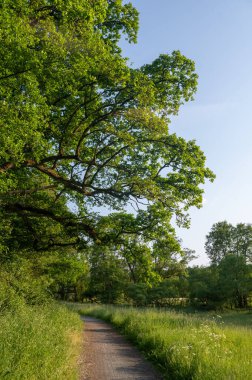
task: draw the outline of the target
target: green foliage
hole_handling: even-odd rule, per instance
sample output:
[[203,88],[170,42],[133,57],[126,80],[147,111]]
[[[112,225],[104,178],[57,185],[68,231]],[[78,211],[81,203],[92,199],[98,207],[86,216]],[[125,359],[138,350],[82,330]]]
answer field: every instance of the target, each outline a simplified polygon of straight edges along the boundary
[[91,307],[78,308],[80,312],[107,320],[112,323],[139,347],[159,368],[165,379],[195,379],[220,380],[233,378],[239,380],[250,379],[252,375],[251,366],[251,344],[252,334],[251,330],[232,326],[227,326],[223,323],[219,324],[218,320],[222,320],[221,316],[217,316],[215,320],[210,321],[209,319],[186,315],[169,311],[156,311],[149,309],[142,310],[113,307]]
[[246,264],[244,257],[231,254],[227,254],[220,262],[218,266],[202,267],[189,268],[189,293],[192,302],[197,304],[204,305],[211,308],[226,307],[233,307],[244,308],[248,306],[248,299],[252,289],[252,270],[251,265]]
[[243,308],[248,306],[248,297],[252,289],[252,269],[251,265],[247,265],[244,256],[228,255],[220,262],[218,270],[219,270],[219,279],[218,283],[219,291],[223,299],[228,300],[232,304],[239,308]]
[[231,254],[238,256],[242,256],[247,263],[251,262],[252,256],[252,225],[248,224],[240,223],[235,226],[233,226],[225,221],[223,222],[219,222],[213,225],[211,231],[206,237],[206,245],[205,243],[206,252],[211,260],[212,263],[217,264],[223,259],[226,255]]
[[147,284],[143,283],[135,283],[128,285],[128,286],[126,290],[127,297],[132,301],[133,305],[138,306],[146,306],[148,303],[148,292],[149,288]]
[[15,313],[11,312],[0,313],[0,379],[15,380],[22,379],[26,380],[35,379],[42,380],[65,379],[78,379],[77,360],[80,349],[81,328],[82,324],[77,315],[55,304],[51,304],[46,306],[19,306]]
[[252,289],[251,266],[252,232],[252,226],[249,224],[240,223],[235,226],[224,221],[214,224],[210,232],[206,237],[206,242],[205,246],[207,254],[211,260],[212,264],[209,268],[192,268],[190,271],[190,290],[191,298],[206,304],[210,304],[217,306],[226,305],[243,308],[248,306],[248,299]]
[[2,261],[0,272],[0,310],[8,309],[20,304],[38,305],[50,302],[53,296],[57,298],[66,299],[70,297],[76,301],[83,299],[83,293],[86,289],[88,285],[88,266],[87,262],[82,254],[76,252],[72,249],[65,250],[39,253],[28,250],[16,253],[14,252]]
[[167,280],[162,281],[161,283],[154,287],[149,290],[148,297],[148,304],[151,305],[163,307],[166,306],[170,306],[181,305],[185,306],[188,302],[188,285],[187,278],[180,276],[182,277],[176,276],[178,277],[173,277]]
[[[219,292],[218,283],[219,276],[218,272],[216,268],[210,267],[195,267],[189,269],[189,275],[188,279],[189,283],[189,291],[191,302],[194,304],[198,304],[203,305],[211,308],[218,307],[222,304],[223,300],[221,300]],[[224,302],[226,301],[224,297]]]
[[88,285],[89,268],[84,255],[76,252],[72,248],[70,249],[53,252],[42,258],[40,266],[40,271],[47,280],[48,284],[49,284],[48,289],[55,297],[64,300],[66,300],[70,298],[75,301],[82,301],[83,297],[83,293],[86,289]]
[[[137,69],[128,67],[126,58],[122,57],[118,42],[123,35],[130,42],[136,42],[138,23],[138,13],[131,3],[125,3],[121,0],[113,1],[43,0],[25,1],[4,0],[0,6],[0,40],[1,44],[0,81],[0,147],[0,204],[4,219],[10,227],[8,245],[28,246],[35,250],[45,251],[67,245],[83,248],[91,239],[97,242],[111,238],[104,233],[103,216],[94,213],[94,205],[119,210],[131,204],[139,205],[143,202],[149,205],[147,215],[153,213],[150,207],[159,208],[159,216],[168,215],[166,223],[170,224],[171,217],[175,215],[181,223],[187,224],[185,217],[189,206],[201,207],[203,191],[200,186],[207,179],[213,180],[214,175],[205,165],[205,156],[196,143],[169,133],[169,114],[177,114],[183,102],[191,100],[196,90],[197,78],[193,62],[177,51],[169,55],[163,54],[151,63]],[[120,214],[105,217],[106,224],[118,218],[120,224]]]
[[90,253],[90,279],[89,286],[88,290],[85,295],[92,299],[96,299],[101,302],[108,303],[121,303],[124,299],[124,295],[125,285],[128,279],[127,273],[125,269],[121,260],[117,257],[106,247],[102,247],[98,246],[93,249]]
[[185,278],[177,276],[169,279],[164,280],[157,284],[151,286],[145,283],[132,283],[127,286],[125,290],[126,298],[132,305],[137,306],[159,306],[161,307],[173,305],[183,305],[187,304],[187,295],[188,297],[187,281]]
[[[161,286],[174,289],[172,297],[176,294],[184,296],[186,292],[185,287],[186,266],[191,257],[191,250],[181,250],[180,245],[171,229],[162,234],[162,226],[160,223],[159,229],[155,225],[153,229],[144,232],[141,237],[137,237],[132,234],[121,235],[117,241],[113,239],[109,244],[105,245],[100,244],[91,246],[88,251],[88,261],[90,269],[90,280],[86,296],[90,298],[99,300],[101,302],[114,303],[129,302],[138,305],[144,305],[152,303],[158,303],[158,299],[154,300],[153,296],[155,289]],[[136,218],[130,215],[121,214],[121,222],[125,222],[124,228],[126,227],[129,232],[136,227]],[[112,224],[109,228],[113,229],[115,235],[121,226]],[[162,296],[162,298],[169,298],[168,291],[166,291],[167,297]],[[130,224],[126,224],[130,219]],[[155,292],[157,297],[158,291]]]
[[47,290],[48,284],[47,280],[43,277],[35,276],[32,266],[27,260],[23,260],[19,258],[13,262],[7,263],[1,266],[0,275],[0,312],[7,310],[14,310],[20,306],[25,304],[34,305],[44,304],[50,301],[50,295]]

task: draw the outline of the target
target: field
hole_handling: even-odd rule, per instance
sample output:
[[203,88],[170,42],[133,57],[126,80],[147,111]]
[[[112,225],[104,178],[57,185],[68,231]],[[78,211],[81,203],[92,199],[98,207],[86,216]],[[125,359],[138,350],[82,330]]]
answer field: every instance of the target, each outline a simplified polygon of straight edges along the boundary
[[61,379],[74,380],[78,378],[77,361],[81,344],[81,322],[77,312],[88,315],[92,315],[110,322],[125,335],[153,362],[163,375],[165,379],[176,379],[180,380],[198,379],[221,380],[252,379],[252,312],[231,312],[219,315],[213,313],[193,312],[189,313],[168,310],[142,309],[120,307],[67,304],[73,310],[68,310],[62,305],[51,303],[43,306],[32,306],[22,305],[14,311],[5,312],[0,315],[0,378],[14,380],[22,379],[27,380],[46,380]]
[[188,314],[179,312],[150,309],[138,309],[103,306],[74,306],[83,314],[95,316],[111,322],[135,344],[159,369],[166,379],[197,379],[201,380],[246,379],[252,379],[252,313],[246,312],[239,313],[235,312],[219,315],[211,313],[202,313]]
[[63,379],[72,380],[77,379],[77,359],[79,352],[82,324],[78,315],[52,302],[51,304],[42,306],[31,306],[23,305],[14,311],[5,312],[0,315],[0,379],[13,380],[44,380]]

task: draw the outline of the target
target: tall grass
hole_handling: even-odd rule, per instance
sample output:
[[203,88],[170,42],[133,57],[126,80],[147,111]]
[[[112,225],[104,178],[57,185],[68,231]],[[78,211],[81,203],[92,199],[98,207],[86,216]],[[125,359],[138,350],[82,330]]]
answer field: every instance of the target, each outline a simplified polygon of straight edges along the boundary
[[166,379],[186,380],[193,379],[203,380],[246,379],[252,379],[252,329],[225,325],[220,316],[216,316],[216,320],[204,319],[200,317],[169,311],[154,311],[150,309],[142,310],[99,306],[82,309],[81,313],[92,315],[111,322],[137,345],[146,355],[150,359],[158,365]]
[[79,352],[81,333],[81,321],[77,314],[70,311],[63,307],[53,303],[52,304],[41,306],[32,306],[22,305],[14,311],[6,311],[0,315],[0,379],[13,380],[41,380],[65,379],[70,380],[77,379],[78,375],[77,370],[77,359]]

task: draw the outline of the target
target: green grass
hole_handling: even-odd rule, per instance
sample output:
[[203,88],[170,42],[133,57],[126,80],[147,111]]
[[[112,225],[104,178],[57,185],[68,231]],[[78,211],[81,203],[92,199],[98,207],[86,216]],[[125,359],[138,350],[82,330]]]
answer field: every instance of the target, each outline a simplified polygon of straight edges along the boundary
[[[187,380],[191,379],[206,380],[225,380],[252,379],[252,330],[248,327],[235,326],[239,319],[239,313],[230,313],[223,317],[211,314],[192,315],[170,311],[158,311],[151,309],[138,309],[98,306],[90,306],[78,308],[81,313],[95,316],[106,320],[112,323],[143,351],[147,357],[155,363],[163,374],[165,379]],[[251,326],[250,320],[252,314],[240,314],[240,318],[246,318],[245,326]]]
[[64,307],[56,304],[50,304],[43,306],[27,306],[23,305],[14,312],[5,312],[0,315],[0,379],[13,380],[40,380],[64,379],[68,380],[77,379],[77,358],[79,353],[81,332],[81,328],[82,324],[78,315],[70,311]]
[[241,327],[252,328],[252,312],[250,311],[236,311],[232,312],[228,312],[221,314],[223,323],[227,324],[228,325],[232,325],[237,327],[239,326]]
[[[205,319],[209,320],[213,319],[217,322],[228,325],[233,325],[237,327],[239,326],[241,327],[252,328],[252,309],[248,310],[237,309],[233,310],[227,309],[221,312],[211,311],[205,311],[198,309],[191,307],[193,306],[185,307],[181,307],[171,308],[168,310],[173,310],[184,314],[188,314],[191,316],[196,316]],[[218,318],[217,316],[218,315],[222,318]]]

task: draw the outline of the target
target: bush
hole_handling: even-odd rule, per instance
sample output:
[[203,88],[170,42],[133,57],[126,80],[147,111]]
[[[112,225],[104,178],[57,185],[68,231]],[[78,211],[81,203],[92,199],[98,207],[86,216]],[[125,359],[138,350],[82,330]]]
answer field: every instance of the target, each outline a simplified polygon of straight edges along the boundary
[[18,259],[19,260],[3,264],[0,271],[0,312],[7,310],[14,310],[20,306],[25,304],[32,305],[45,304],[51,301],[51,297],[47,290],[47,284],[42,277],[36,278],[33,273],[29,261]]

